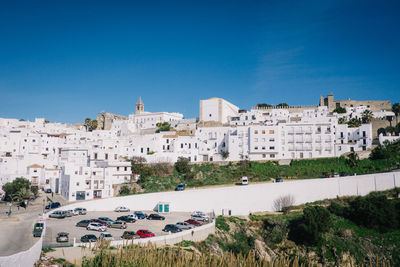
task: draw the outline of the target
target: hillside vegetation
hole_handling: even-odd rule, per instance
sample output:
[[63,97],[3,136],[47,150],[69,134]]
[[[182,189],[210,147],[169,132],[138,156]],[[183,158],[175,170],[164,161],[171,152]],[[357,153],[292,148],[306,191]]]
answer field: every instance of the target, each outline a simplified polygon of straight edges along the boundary
[[[183,183],[190,187],[196,187],[212,185],[233,184],[239,182],[239,178],[243,176],[249,177],[249,182],[261,182],[270,180],[279,177],[286,179],[298,179],[317,178],[333,176],[335,173],[352,175],[357,174],[366,174],[389,171],[398,167],[400,163],[400,141],[398,141],[381,146],[381,144],[373,150],[369,158],[360,160],[355,152],[345,157],[304,160],[292,160],[290,166],[281,166],[276,161],[260,162],[241,161],[235,164],[231,163],[221,166],[213,163],[197,164],[189,164],[188,159],[180,158],[174,166],[166,163],[147,164],[144,158],[137,157],[132,160],[132,172],[141,176],[138,183],[141,187],[141,192],[153,192],[174,190],[179,183]],[[123,195],[140,192],[137,190],[131,190],[127,187],[123,189]]]

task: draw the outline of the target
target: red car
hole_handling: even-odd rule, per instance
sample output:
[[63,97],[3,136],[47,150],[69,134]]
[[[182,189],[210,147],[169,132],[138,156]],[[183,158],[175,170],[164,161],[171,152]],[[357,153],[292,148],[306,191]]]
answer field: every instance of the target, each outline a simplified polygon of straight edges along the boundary
[[137,235],[141,236],[139,237],[142,238],[153,237],[155,236],[154,233],[151,232],[147,230],[142,229],[137,231]]
[[94,222],[102,224],[103,226],[107,226],[107,223],[103,221],[101,221],[97,219],[91,219],[92,222]]
[[202,226],[203,224],[202,222],[191,219],[189,219],[185,221],[186,223],[196,226]]

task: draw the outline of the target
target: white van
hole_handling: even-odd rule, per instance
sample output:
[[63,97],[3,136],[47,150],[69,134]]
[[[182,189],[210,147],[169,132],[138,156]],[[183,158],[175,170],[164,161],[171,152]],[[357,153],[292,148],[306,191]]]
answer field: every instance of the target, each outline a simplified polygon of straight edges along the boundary
[[244,176],[241,178],[241,184],[244,185],[248,185],[248,177]]

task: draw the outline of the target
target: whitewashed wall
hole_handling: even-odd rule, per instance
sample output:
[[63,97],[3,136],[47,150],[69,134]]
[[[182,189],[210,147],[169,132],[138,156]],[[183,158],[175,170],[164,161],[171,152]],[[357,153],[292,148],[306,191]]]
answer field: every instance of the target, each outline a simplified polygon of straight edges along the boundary
[[[252,212],[265,211],[273,211],[273,201],[281,196],[288,195],[293,195],[295,199],[296,204],[300,204],[339,196],[352,195],[365,195],[372,191],[380,191],[389,189],[400,186],[400,172],[391,172],[378,174],[330,178],[315,179],[292,181],[285,181],[281,183],[250,184],[247,186],[234,186],[204,189],[142,194],[74,203],[67,208],[84,207],[91,211],[99,211],[112,210],[121,205],[126,206],[132,210],[152,210],[158,202],[170,202],[170,207],[171,211],[179,211],[190,212],[196,210],[201,210],[205,212],[209,212],[214,211],[217,215],[223,213],[223,210],[231,210],[231,215],[247,215]],[[65,209],[68,207],[62,207],[59,209]]]
[[8,256],[6,256],[0,257],[0,267],[27,267],[34,266],[34,263],[38,260],[39,260],[42,249],[43,238],[45,235],[46,229],[46,225],[45,225],[41,238],[28,250],[24,251]]

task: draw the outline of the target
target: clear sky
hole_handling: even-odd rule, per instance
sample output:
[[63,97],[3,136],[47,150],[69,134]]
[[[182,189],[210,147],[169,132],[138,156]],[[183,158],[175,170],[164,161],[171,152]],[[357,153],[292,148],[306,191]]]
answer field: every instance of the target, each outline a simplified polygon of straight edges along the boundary
[[0,1],[0,117],[31,119],[42,116],[51,121],[77,123],[88,117],[94,118],[102,111],[126,115],[133,113],[138,97],[142,97],[146,111],[182,112],[186,117],[198,117],[199,99],[221,97],[244,109],[249,109],[258,103],[302,105],[317,104],[320,96],[334,93],[336,99],[377,100],[400,102],[400,1],[320,1],[158,1]]

